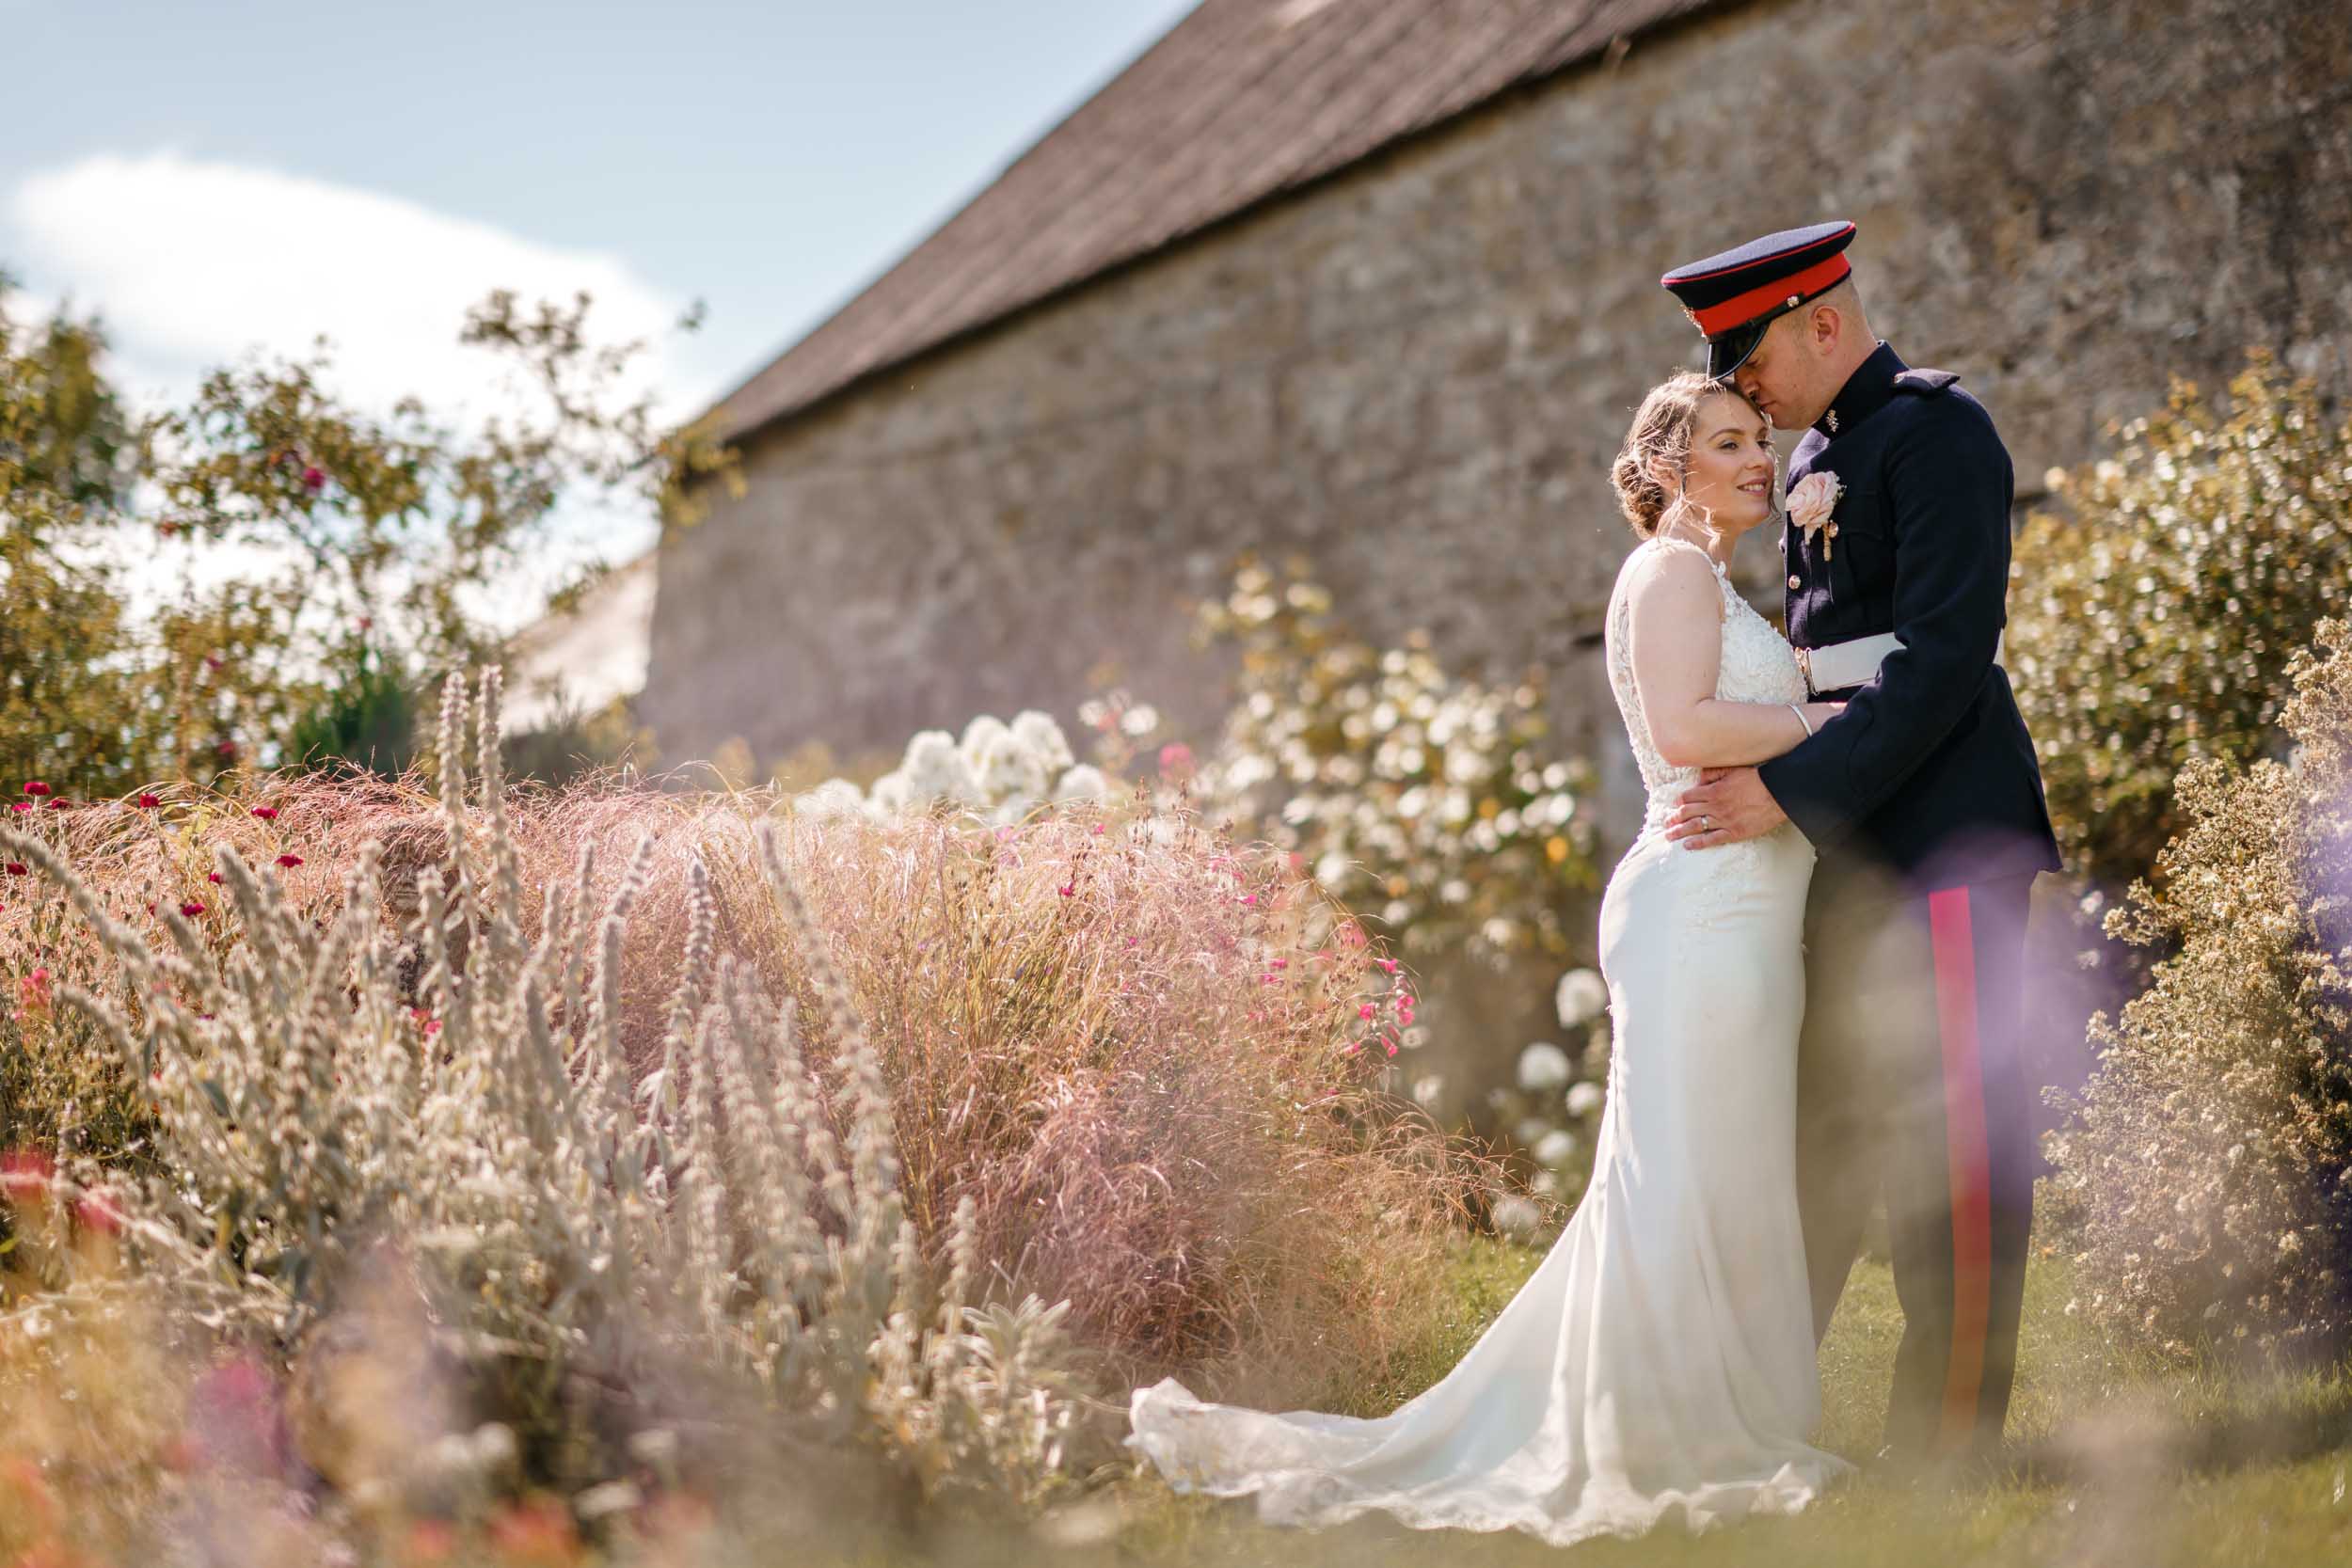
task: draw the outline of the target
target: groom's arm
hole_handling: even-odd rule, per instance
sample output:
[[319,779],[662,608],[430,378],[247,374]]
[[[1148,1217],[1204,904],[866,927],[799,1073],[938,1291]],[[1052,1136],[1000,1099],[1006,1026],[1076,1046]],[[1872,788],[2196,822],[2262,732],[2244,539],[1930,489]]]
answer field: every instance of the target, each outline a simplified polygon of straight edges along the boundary
[[1988,416],[1971,401],[1940,396],[1931,418],[1918,420],[1887,454],[1896,556],[1894,632],[1901,646],[1883,659],[1878,675],[1804,743],[1758,768],[1759,779],[1775,802],[1816,847],[1836,843],[1874,811],[1933,752],[1974,704],[1993,661],[2005,621],[2013,481],[2010,464]]

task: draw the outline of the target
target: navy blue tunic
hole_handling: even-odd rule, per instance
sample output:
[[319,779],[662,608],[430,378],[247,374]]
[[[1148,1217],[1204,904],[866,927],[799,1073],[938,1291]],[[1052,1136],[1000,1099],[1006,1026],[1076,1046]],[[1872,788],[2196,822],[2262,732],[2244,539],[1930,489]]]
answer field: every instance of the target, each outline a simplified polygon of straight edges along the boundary
[[1892,631],[1901,643],[1867,685],[1820,695],[1849,706],[1791,752],[1760,766],[1762,783],[1832,870],[1840,859],[1889,871],[1915,893],[2060,867],[2035,752],[2004,670],[1993,660],[2006,619],[2014,472],[1988,412],[1946,372],[1912,370],[1883,342],[1856,372],[1790,459],[1788,485],[1826,469],[1842,483],[1834,537],[1785,528],[1786,620],[1791,642],[1806,649]]

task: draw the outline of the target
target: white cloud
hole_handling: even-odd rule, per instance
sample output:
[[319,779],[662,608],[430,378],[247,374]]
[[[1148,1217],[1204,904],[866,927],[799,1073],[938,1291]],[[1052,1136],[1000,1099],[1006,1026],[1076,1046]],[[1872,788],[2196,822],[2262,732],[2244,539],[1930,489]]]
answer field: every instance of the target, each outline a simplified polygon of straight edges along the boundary
[[319,333],[332,340],[337,388],[364,406],[379,408],[412,391],[436,408],[494,406],[499,400],[496,356],[456,342],[465,310],[493,288],[511,288],[526,302],[588,291],[596,300],[589,321],[601,339],[651,338],[657,346],[643,363],[652,387],[681,404],[704,389],[664,338],[687,302],[638,277],[617,257],[543,245],[484,223],[435,212],[413,201],[263,168],[193,160],[167,150],[137,157],[100,155],[24,178],[8,197],[9,228],[32,285],[104,315],[132,392],[183,393],[204,370],[253,351],[304,356]]

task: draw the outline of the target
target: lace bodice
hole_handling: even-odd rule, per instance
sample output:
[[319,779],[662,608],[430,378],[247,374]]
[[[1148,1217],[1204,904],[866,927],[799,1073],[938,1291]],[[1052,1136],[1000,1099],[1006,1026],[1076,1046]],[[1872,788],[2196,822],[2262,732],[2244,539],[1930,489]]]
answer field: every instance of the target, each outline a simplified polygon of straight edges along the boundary
[[1698,779],[1699,768],[1672,767],[1658,753],[1644,715],[1633,673],[1629,628],[1629,582],[1645,556],[1663,549],[1690,549],[1705,558],[1716,577],[1723,601],[1721,659],[1715,696],[1721,701],[1803,703],[1808,691],[1789,643],[1735,590],[1724,569],[1693,545],[1679,540],[1649,539],[1637,546],[1622,566],[1608,606],[1604,636],[1611,687],[1623,718],[1647,795],[1644,834],[1661,828],[1683,790]]

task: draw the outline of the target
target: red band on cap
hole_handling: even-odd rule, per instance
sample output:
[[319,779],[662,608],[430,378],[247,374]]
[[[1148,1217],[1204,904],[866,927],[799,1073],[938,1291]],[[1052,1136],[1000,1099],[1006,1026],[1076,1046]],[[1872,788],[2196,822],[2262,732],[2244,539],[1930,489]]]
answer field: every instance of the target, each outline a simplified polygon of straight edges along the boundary
[[1703,335],[1710,339],[1748,322],[1791,296],[1807,296],[1818,293],[1847,277],[1852,269],[1842,252],[1816,264],[1692,313]]

